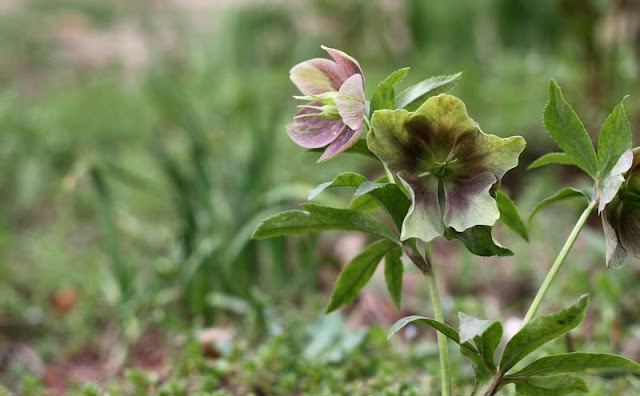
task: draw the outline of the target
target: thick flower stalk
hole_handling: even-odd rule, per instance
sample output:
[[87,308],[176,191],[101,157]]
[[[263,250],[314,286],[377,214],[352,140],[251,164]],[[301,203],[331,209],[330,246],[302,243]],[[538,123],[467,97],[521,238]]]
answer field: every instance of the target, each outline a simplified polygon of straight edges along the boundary
[[518,158],[526,144],[522,137],[503,138],[483,133],[477,123],[468,116],[464,103],[454,96],[443,94],[429,99],[414,112],[403,110],[381,110],[374,113],[372,120],[372,128],[367,138],[368,146],[400,180],[410,192],[412,204],[402,226],[401,239],[418,238],[427,242],[444,234],[448,227],[460,232],[479,225],[493,226],[500,216],[495,199],[491,194],[500,182],[504,174],[518,164]]
[[322,46],[334,60],[316,58],[305,61],[293,67],[290,72],[290,79],[304,95],[293,97],[308,102],[304,105],[298,106],[300,109],[286,128],[291,139],[300,146],[307,148],[319,148],[327,146],[319,161],[325,161],[346,150],[357,141],[362,131],[365,108],[364,75],[359,63],[353,58],[342,51]]
[[622,169],[628,169],[621,182],[614,198],[603,207],[602,214],[603,225],[607,247],[606,251],[607,267],[619,267],[624,263],[628,254],[640,260],[640,147],[632,150],[631,154],[623,155],[617,166]]

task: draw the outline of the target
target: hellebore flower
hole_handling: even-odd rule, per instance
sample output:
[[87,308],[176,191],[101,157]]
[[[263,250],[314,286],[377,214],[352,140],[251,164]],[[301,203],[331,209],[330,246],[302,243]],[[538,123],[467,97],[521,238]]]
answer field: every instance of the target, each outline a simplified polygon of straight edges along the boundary
[[606,243],[606,259],[608,267],[618,267],[622,265],[629,254],[640,260],[640,146],[625,153],[620,159],[616,168],[628,170],[615,197],[604,207],[602,217]]
[[362,131],[365,108],[364,77],[362,69],[356,60],[342,51],[322,46],[334,60],[316,58],[299,63],[290,70],[290,79],[305,96],[293,96],[297,99],[308,101],[306,105],[297,106],[301,108],[287,127],[287,131],[291,139],[300,146],[307,148],[318,148],[328,146],[320,158],[319,162],[327,160],[346,150],[357,141]]
[[413,202],[403,223],[401,234],[402,241],[414,237],[429,241],[443,234],[449,226],[459,232],[478,225],[492,226],[500,216],[495,199],[490,194],[491,190],[499,184],[504,173],[518,165],[518,158],[526,144],[522,137],[503,138],[483,133],[476,122],[468,116],[463,102],[454,96],[444,94],[427,99],[414,113],[403,110],[379,110],[373,115],[372,126],[367,138],[368,146],[402,182],[409,191]]

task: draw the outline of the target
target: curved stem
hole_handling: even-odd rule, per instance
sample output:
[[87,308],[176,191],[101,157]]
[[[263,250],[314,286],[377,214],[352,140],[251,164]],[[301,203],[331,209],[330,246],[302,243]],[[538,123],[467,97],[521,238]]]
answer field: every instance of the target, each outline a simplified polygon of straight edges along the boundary
[[[431,299],[434,313],[434,319],[444,324],[444,320],[441,301],[435,276],[431,263],[430,246],[427,244],[425,257],[420,253],[415,245],[411,243],[404,243],[405,252],[415,265],[419,268],[426,278],[428,291]],[[442,396],[451,396],[451,377],[449,367],[449,363],[447,343],[447,338],[438,331],[437,336],[439,352]]]
[[526,325],[528,322],[532,320],[536,313],[555,276],[562,265],[566,257],[573,246],[578,236],[586,222],[589,216],[597,204],[597,200],[593,200],[581,215],[572,231],[548,273],[537,293],[523,321],[522,326]]

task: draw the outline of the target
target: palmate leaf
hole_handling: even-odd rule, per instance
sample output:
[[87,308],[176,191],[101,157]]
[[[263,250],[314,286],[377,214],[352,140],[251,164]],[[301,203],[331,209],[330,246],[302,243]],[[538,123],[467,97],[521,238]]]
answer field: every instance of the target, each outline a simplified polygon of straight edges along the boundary
[[376,110],[383,109],[393,109],[395,104],[395,91],[394,86],[401,82],[402,82],[408,73],[410,68],[407,67],[397,70],[392,73],[381,82],[379,84],[374,92],[370,103],[369,112],[370,117]]
[[437,76],[426,79],[414,85],[407,88],[397,95],[395,99],[395,108],[400,109],[404,108],[410,111],[415,111],[424,101],[427,97],[436,95],[448,91],[458,81],[462,74],[461,72],[451,75]]
[[507,344],[503,353],[500,364],[500,370],[505,373],[521,360],[532,352],[548,342],[563,335],[577,326],[582,322],[588,302],[588,295],[583,295],[576,303],[569,307],[552,314],[538,317],[525,325],[513,337]]
[[308,200],[312,200],[325,190],[329,188],[338,187],[347,187],[345,186],[357,187],[358,186],[367,180],[365,177],[357,173],[351,172],[344,172],[336,176],[332,181],[319,184],[316,188],[309,192]]
[[385,257],[385,261],[384,274],[385,280],[389,294],[398,312],[401,308],[401,301],[404,269],[403,264],[401,259],[403,252],[401,247],[396,245],[386,252]]
[[528,242],[529,238],[527,228],[518,211],[517,207],[510,197],[500,191],[498,191],[495,198],[500,212],[500,220],[523,239]]
[[540,201],[532,210],[529,216],[529,223],[537,213],[542,209],[550,204],[567,200],[578,198],[585,198],[588,203],[592,199],[591,195],[587,191],[574,188],[570,187],[565,187],[560,190],[553,195],[546,198]]
[[459,311],[460,330],[459,331],[461,343],[473,340],[478,351],[489,368],[495,369],[495,365],[494,356],[496,349],[500,342],[503,332],[502,324],[498,321],[492,320],[483,320],[472,317]]
[[640,374],[640,365],[627,358],[615,355],[598,353],[587,353],[577,352],[575,353],[570,353],[547,356],[539,359],[533,362],[523,369],[510,375],[510,377],[528,377],[538,375],[546,375],[562,373],[577,373],[584,372],[600,374]]
[[518,395],[531,396],[563,396],[571,394],[582,393],[588,392],[588,388],[584,380],[578,377],[565,375],[557,375],[559,376],[539,377],[532,377],[516,382],[516,391]]
[[331,230],[362,231],[385,238],[392,241],[398,241],[398,237],[375,217],[357,210],[332,208],[314,204],[301,204],[302,210],[292,210],[278,213],[265,219],[256,229],[252,235],[252,239],[260,239],[288,235]]
[[542,166],[551,164],[572,165],[576,165],[574,161],[571,160],[569,156],[565,153],[559,152],[549,153],[544,155],[540,157],[529,165],[527,169],[534,169]]
[[600,132],[599,137],[598,149],[597,153],[599,166],[598,171],[598,178],[601,184],[607,178],[621,156],[632,147],[632,143],[631,128],[624,108],[623,101],[614,108],[605,121]]
[[545,107],[543,115],[543,119],[546,130],[553,139],[563,151],[567,154],[568,158],[580,168],[590,175],[595,178],[598,171],[598,159],[590,138],[580,119],[575,112],[563,97],[562,92],[555,80],[551,79],[549,84],[548,101]]
[[492,227],[488,226],[476,226],[461,232],[457,232],[452,228],[448,228],[445,232],[445,237],[450,240],[455,239],[460,240],[471,253],[479,256],[483,256],[487,257],[492,256],[513,256],[513,252],[510,250],[502,246],[492,238]]
[[337,280],[325,313],[329,313],[350,302],[354,299],[362,288],[366,285],[373,275],[378,265],[387,252],[391,249],[397,246],[394,242],[384,239],[373,243],[366,249],[347,264],[347,265],[341,272]]

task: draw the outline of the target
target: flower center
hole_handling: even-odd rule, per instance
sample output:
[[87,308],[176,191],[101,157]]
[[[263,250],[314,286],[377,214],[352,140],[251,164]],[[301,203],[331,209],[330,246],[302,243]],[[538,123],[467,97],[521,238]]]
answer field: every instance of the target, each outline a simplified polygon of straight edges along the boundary
[[334,99],[338,92],[328,92],[316,95],[294,96],[294,99],[317,103],[321,105],[299,105],[298,108],[315,110],[318,111],[299,115],[294,117],[294,119],[302,118],[317,117],[329,120],[339,120],[340,116],[335,103]]

